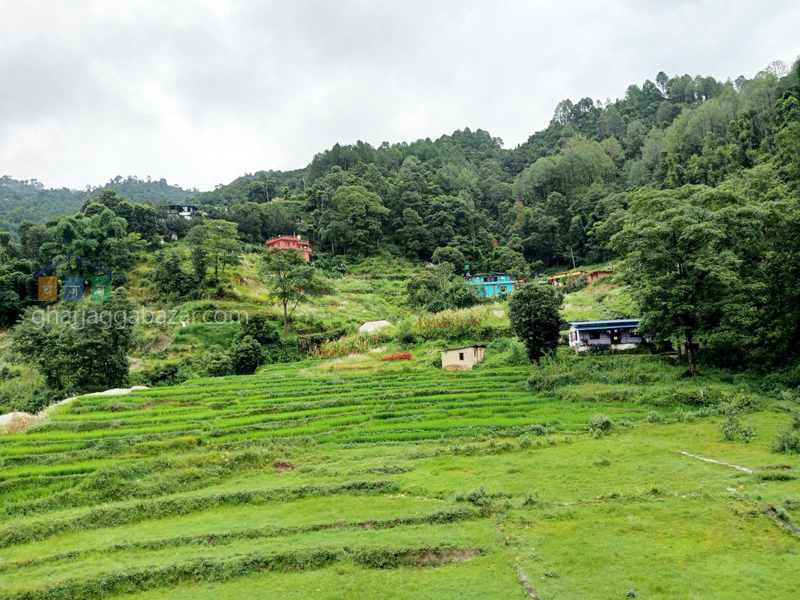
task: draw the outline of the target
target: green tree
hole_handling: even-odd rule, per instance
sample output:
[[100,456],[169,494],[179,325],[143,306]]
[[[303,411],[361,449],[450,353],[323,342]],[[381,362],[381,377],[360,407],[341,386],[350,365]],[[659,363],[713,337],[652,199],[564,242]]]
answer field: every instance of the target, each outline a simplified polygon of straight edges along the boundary
[[289,320],[299,303],[322,292],[322,285],[317,276],[316,269],[304,260],[300,254],[289,250],[282,251],[275,249],[265,256],[260,266],[260,272],[271,293],[278,298],[282,306],[284,329],[284,334],[288,336]]
[[426,267],[424,271],[411,277],[406,284],[409,304],[416,307],[424,307],[434,313],[448,308],[459,308],[473,305],[476,301],[474,291],[466,282],[463,275],[454,274],[454,266],[446,261],[435,265]]
[[47,318],[45,314],[30,310],[12,333],[12,350],[20,356],[24,362],[36,366],[45,378],[48,386],[60,391],[68,389],[78,392],[117,387],[126,383],[129,371],[128,355],[134,344],[135,306],[126,296],[123,290],[117,290],[114,301],[98,302],[82,302],[68,314],[64,311],[58,313],[58,319]]
[[492,270],[498,272],[507,272],[515,279],[526,280],[530,278],[530,267],[522,254],[508,247],[499,247],[494,250],[491,266]]
[[215,219],[210,219],[203,222],[203,224],[192,228],[188,236],[188,241],[193,248],[201,246],[214,270],[215,283],[220,284],[220,273],[224,274],[225,265],[236,264],[241,256],[241,246],[237,238],[237,224],[227,221]]
[[177,248],[166,248],[155,255],[156,263],[153,275],[153,281],[162,296],[184,298],[192,295],[196,289],[196,279],[183,268],[184,252]]
[[625,254],[629,265],[628,276],[633,297],[642,313],[641,329],[659,339],[682,337],[687,343],[690,373],[696,374],[696,354],[694,346],[697,337],[726,330],[738,335],[753,329],[757,317],[756,304],[764,285],[752,275],[758,272],[756,265],[764,250],[764,217],[758,209],[747,205],[736,195],[699,186],[686,186],[676,190],[641,190],[633,195],[623,230],[611,240],[618,251]]
[[137,203],[133,205],[129,222],[129,231],[141,235],[142,239],[149,243],[153,241],[158,234],[158,213],[154,207],[143,204]]
[[231,360],[233,372],[238,375],[253,374],[263,361],[261,345],[251,336],[245,336],[235,345],[231,353]]
[[351,251],[367,254],[378,245],[382,235],[382,223],[391,211],[384,206],[379,195],[361,186],[340,186],[332,198],[333,207],[327,211],[322,227],[323,238],[330,243],[335,253],[346,253]]
[[559,340],[560,332],[565,324],[559,312],[562,301],[562,296],[549,287],[529,283],[521,286],[512,297],[509,306],[509,317],[511,327],[517,336],[525,345],[529,361],[538,363],[542,356],[555,352]]
[[459,249],[449,246],[437,248],[434,252],[431,259],[436,264],[447,262],[454,266],[454,273],[459,274],[464,274],[464,269],[467,265],[467,261],[465,256]]
[[275,325],[262,314],[255,314],[240,322],[241,330],[241,337],[251,337],[263,346],[274,344],[280,341],[280,337],[279,332]]
[[205,284],[207,273],[208,264],[206,251],[201,244],[196,244],[191,247],[191,262],[194,275],[197,285],[202,288]]
[[406,249],[407,254],[413,257],[422,258],[428,257],[431,253],[431,249],[435,242],[433,237],[417,211],[407,207],[403,212],[403,227],[397,230],[397,236],[398,240]]

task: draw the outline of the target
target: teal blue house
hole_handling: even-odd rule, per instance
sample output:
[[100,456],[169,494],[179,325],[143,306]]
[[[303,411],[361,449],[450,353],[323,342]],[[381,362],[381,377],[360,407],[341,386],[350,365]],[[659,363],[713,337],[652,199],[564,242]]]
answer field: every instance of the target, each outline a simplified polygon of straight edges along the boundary
[[506,294],[511,295],[514,293],[517,287],[517,281],[507,273],[488,272],[471,275],[467,274],[467,283],[474,287],[475,293],[477,297],[498,297]]

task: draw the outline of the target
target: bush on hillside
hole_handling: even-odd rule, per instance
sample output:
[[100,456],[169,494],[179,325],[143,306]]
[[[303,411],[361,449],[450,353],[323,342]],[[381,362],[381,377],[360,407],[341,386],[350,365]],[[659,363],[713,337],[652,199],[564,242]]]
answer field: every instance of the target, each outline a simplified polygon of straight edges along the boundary
[[395,334],[394,330],[387,327],[378,331],[366,333],[360,333],[323,344],[312,354],[318,358],[330,358],[352,354],[362,354],[385,343],[393,340]]
[[277,343],[262,347],[262,361],[266,364],[272,364],[294,362],[303,360],[307,357],[302,353],[297,340],[290,339],[281,341]]
[[234,347],[231,353],[231,360],[233,372],[238,375],[253,374],[256,370],[263,362],[261,345],[251,336],[244,336]]
[[257,341],[260,345],[264,346],[276,343],[280,340],[280,335],[278,327],[274,323],[267,319],[265,315],[261,314],[255,314],[240,322],[240,339],[250,336]]
[[599,436],[603,435],[609,432],[612,426],[612,422],[610,418],[601,414],[597,414],[590,419],[588,427],[593,436]]
[[198,375],[190,358],[184,358],[184,359],[159,362],[152,365],[149,368],[139,371],[132,372],[130,376],[131,384],[136,385],[143,385],[149,387],[168,386],[177,385],[197,376]]
[[800,433],[796,430],[785,428],[787,429],[780,429],[777,436],[771,443],[772,450],[779,453],[792,454],[800,454]]
[[207,350],[207,352],[201,355],[197,362],[198,374],[203,376],[212,377],[217,377],[229,375],[233,372],[231,357],[227,354],[223,352],[219,346],[213,346]]
[[727,416],[724,421],[720,423],[720,427],[724,440],[733,442],[750,443],[755,436],[755,430],[750,426],[744,426],[740,423],[738,411],[729,411]]

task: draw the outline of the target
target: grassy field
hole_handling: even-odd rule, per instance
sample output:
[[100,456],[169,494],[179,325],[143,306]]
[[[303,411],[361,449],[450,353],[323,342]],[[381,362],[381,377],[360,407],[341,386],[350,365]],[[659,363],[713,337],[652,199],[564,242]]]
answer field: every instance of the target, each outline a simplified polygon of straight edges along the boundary
[[[513,366],[511,341],[490,344],[488,361],[470,373],[443,372],[435,366],[437,352],[432,343],[414,347],[412,361],[381,362],[377,352],[325,361],[266,366],[253,376],[192,380],[178,387],[143,390],[124,396],[87,396],[58,409],[49,420],[23,434],[0,436],[0,597],[19,599],[136,597],[159,598],[323,597],[328,598],[527,598],[521,576],[540,598],[792,598],[800,585],[800,542],[788,526],[800,507],[799,457],[772,453],[768,444],[789,420],[783,402],[762,396],[751,380],[709,370],[691,382],[671,359],[651,356],[574,357],[566,352],[538,367]],[[750,444],[723,441],[719,425],[727,406],[743,407],[741,422],[757,432]],[[743,466],[753,472],[691,458],[682,452]]]

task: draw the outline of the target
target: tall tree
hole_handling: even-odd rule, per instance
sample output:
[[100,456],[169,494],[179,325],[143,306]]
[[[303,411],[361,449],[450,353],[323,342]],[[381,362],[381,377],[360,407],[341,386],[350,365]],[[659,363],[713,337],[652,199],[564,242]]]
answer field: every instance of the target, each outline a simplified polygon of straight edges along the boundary
[[215,283],[220,284],[220,272],[224,273],[226,265],[237,263],[241,253],[241,246],[237,238],[237,224],[229,221],[215,219],[205,220],[201,226],[192,227],[188,236],[189,244],[196,248],[202,247],[209,263],[213,265],[214,271]]
[[764,247],[763,216],[759,210],[745,204],[735,195],[699,186],[686,186],[676,190],[642,190],[633,195],[624,228],[612,240],[618,251],[627,255],[632,294],[641,311],[641,329],[659,339],[682,337],[686,342],[691,375],[696,373],[696,337],[725,329],[739,336],[751,330],[757,320],[756,304],[764,284],[757,279],[757,259]]
[[288,336],[289,326],[289,320],[299,303],[322,292],[322,285],[317,276],[316,269],[303,259],[300,254],[291,250],[279,250],[275,249],[265,256],[260,267],[260,272],[272,294],[278,298],[282,306],[285,336]]
[[327,212],[326,222],[323,224],[322,235],[332,246],[335,252],[347,252],[352,251],[368,254],[381,239],[383,219],[389,215],[390,210],[384,206],[379,195],[361,186],[340,186],[332,198],[333,208]]
[[509,317],[511,327],[517,336],[525,345],[529,361],[538,363],[543,356],[555,352],[564,322],[559,311],[562,301],[562,297],[550,287],[529,283],[521,286],[512,297],[509,306]]

